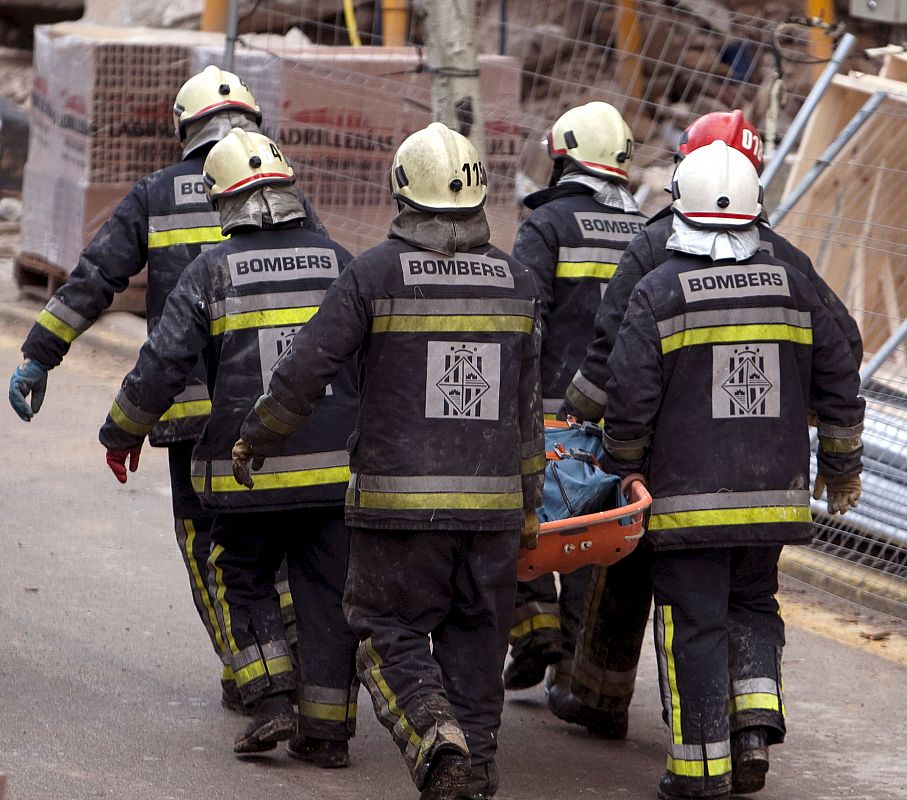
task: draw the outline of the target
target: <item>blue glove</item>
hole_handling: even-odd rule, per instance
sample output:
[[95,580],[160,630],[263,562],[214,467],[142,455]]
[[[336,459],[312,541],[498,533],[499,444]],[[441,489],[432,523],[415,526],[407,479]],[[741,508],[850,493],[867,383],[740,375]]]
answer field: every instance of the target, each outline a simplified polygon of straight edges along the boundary
[[[29,421],[39,410],[44,400],[47,384],[47,376],[49,369],[36,360],[26,358],[23,363],[15,369],[10,381],[9,398],[12,407],[22,420]],[[30,406],[26,398],[31,394]]]

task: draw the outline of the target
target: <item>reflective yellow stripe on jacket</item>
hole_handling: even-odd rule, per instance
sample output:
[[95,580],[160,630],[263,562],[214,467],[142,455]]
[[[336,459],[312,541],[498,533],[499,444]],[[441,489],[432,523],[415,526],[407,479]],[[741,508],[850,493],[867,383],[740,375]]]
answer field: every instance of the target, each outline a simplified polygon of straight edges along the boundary
[[[350,479],[347,451],[337,451],[270,458],[266,460],[263,469],[252,473],[254,484],[252,491],[295,488],[332,484],[346,484]],[[210,464],[212,493],[243,492],[248,490],[236,482],[232,470],[232,461],[214,459]],[[192,485],[197,492],[205,492],[205,462],[195,461],[192,467]]]
[[788,341],[797,344],[812,345],[811,314],[782,307],[763,308],[729,309],[689,312],[658,322],[662,353],[666,354],[685,347],[712,344],[761,341]]
[[186,212],[150,216],[148,222],[148,249],[162,248],[183,244],[215,244],[230,237],[221,232],[219,212],[214,211],[206,212]]
[[508,298],[498,298],[493,300],[477,299],[452,299],[380,298],[373,301],[373,333],[471,332],[510,332],[528,334],[533,329],[535,308],[532,301]]
[[648,528],[651,531],[695,527],[768,523],[796,523],[811,522],[808,490],[765,490],[767,491],[706,493],[657,498],[653,502]]
[[434,509],[479,510],[503,510],[522,509],[523,499],[520,476],[499,477],[495,476],[401,476],[353,475],[346,501],[351,504],[355,502],[353,498],[358,497],[357,505],[363,508],[390,510],[427,510]]

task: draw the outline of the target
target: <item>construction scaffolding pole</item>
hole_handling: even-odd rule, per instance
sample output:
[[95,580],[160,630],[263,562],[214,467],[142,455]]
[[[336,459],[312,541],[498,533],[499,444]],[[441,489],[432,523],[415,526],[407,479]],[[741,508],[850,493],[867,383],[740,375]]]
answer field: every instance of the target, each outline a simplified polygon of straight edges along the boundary
[[478,151],[480,158],[484,157],[484,121],[481,109],[478,62],[475,41],[476,17],[476,0],[419,0],[418,5],[424,15],[427,44],[427,58],[432,77],[432,117],[469,138]]

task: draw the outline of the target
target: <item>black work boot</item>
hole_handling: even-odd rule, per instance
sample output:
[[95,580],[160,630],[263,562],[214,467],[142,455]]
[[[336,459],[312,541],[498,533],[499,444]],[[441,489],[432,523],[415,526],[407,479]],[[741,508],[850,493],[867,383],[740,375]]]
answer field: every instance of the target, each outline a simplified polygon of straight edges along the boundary
[[731,734],[731,751],[733,768],[732,779],[732,790],[734,794],[747,794],[759,791],[764,787],[766,774],[769,768],[768,741],[767,730],[763,727],[757,726],[740,730]]
[[563,652],[559,642],[549,640],[530,644],[516,652],[504,668],[503,677],[505,690],[511,691],[528,689],[540,683],[544,680],[548,665],[556,664],[563,658]]
[[628,731],[628,711],[606,711],[593,708],[582,703],[570,690],[566,683],[555,683],[547,689],[547,704],[550,711],[561,720],[569,723],[586,727],[590,734],[606,739],[617,740],[626,738]]
[[251,716],[251,711],[244,706],[237,685],[234,681],[221,680],[222,690],[221,704],[223,708],[243,716]]
[[286,751],[288,756],[296,760],[312,762],[318,768],[326,769],[343,768],[349,766],[349,749],[347,740],[331,740],[307,737],[299,733],[286,743]]
[[731,791],[729,776],[696,778],[682,777],[666,771],[662,776],[657,786],[657,797],[661,800],[725,800],[730,797]]
[[288,693],[284,692],[263,698],[253,710],[252,719],[242,733],[237,736],[233,748],[234,754],[241,756],[258,754],[275,749],[277,742],[289,739],[295,734],[297,726],[295,714]]
[[449,749],[441,749],[433,756],[420,796],[420,800],[458,800],[466,790],[470,774],[470,759],[458,751]]

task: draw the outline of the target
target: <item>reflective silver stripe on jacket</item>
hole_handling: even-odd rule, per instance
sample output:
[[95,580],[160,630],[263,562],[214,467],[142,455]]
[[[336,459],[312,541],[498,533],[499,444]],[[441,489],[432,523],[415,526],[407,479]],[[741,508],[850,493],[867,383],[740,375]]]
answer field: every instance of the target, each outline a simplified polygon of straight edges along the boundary
[[861,435],[864,429],[864,425],[862,422],[854,426],[846,427],[832,425],[819,420],[818,425],[818,435],[823,437],[836,438],[843,438],[841,439],[852,438]]
[[[345,450],[327,452],[267,458],[264,463],[262,469],[254,471],[253,476],[287,472],[302,471],[323,468],[348,466],[349,456]],[[223,460],[217,459],[209,462],[213,476],[233,476],[232,460]],[[204,462],[201,462],[201,472],[197,473],[193,463],[193,474],[204,474]]]
[[208,390],[206,386],[198,384],[194,384],[186,387],[181,393],[174,398],[174,403],[178,403],[189,402],[208,399]]
[[149,216],[148,221],[148,232],[161,232],[187,228],[220,227],[221,221],[219,211],[206,211],[204,212],[191,212]]
[[512,623],[514,624],[539,615],[547,615],[560,616],[560,606],[556,603],[547,603],[536,601],[532,601],[517,606],[512,617]]
[[624,251],[621,249],[606,247],[583,246],[579,247],[558,247],[558,261],[574,263],[591,262],[613,264],[619,263]]
[[657,323],[659,335],[664,338],[685,330],[732,325],[788,324],[796,327],[811,328],[811,313],[782,307],[771,307],[769,308],[742,308],[686,312]]
[[56,297],[52,297],[43,308],[47,311],[77,332],[81,333],[91,326],[91,321],[87,319],[72,309]]
[[606,392],[588,379],[578,369],[572,380],[573,386],[589,399],[599,405],[605,405],[607,398]]
[[810,490],[766,490],[764,491],[727,492],[681,495],[657,498],[653,501],[651,515],[693,511],[744,508],[755,508],[781,506],[809,506]]
[[498,493],[521,492],[521,476],[398,476],[360,475],[358,487],[361,491],[418,493],[453,492]]
[[115,401],[122,411],[133,421],[141,424],[150,425],[156,422],[161,415],[145,411],[131,403],[121,388],[116,396]]
[[544,414],[557,414],[563,404],[563,398],[543,398],[542,405]]
[[395,315],[434,316],[465,315],[482,315],[503,316],[512,315],[534,317],[536,307],[532,301],[512,298],[480,299],[452,299],[378,298],[372,301],[373,312],[376,317]]
[[545,436],[541,436],[530,442],[521,443],[520,448],[520,454],[522,460],[537,455],[545,450]]
[[283,293],[267,293],[237,296],[233,296],[209,304],[209,315],[212,320],[227,315],[233,315],[268,310],[303,307],[320,306],[327,290],[308,290]]

